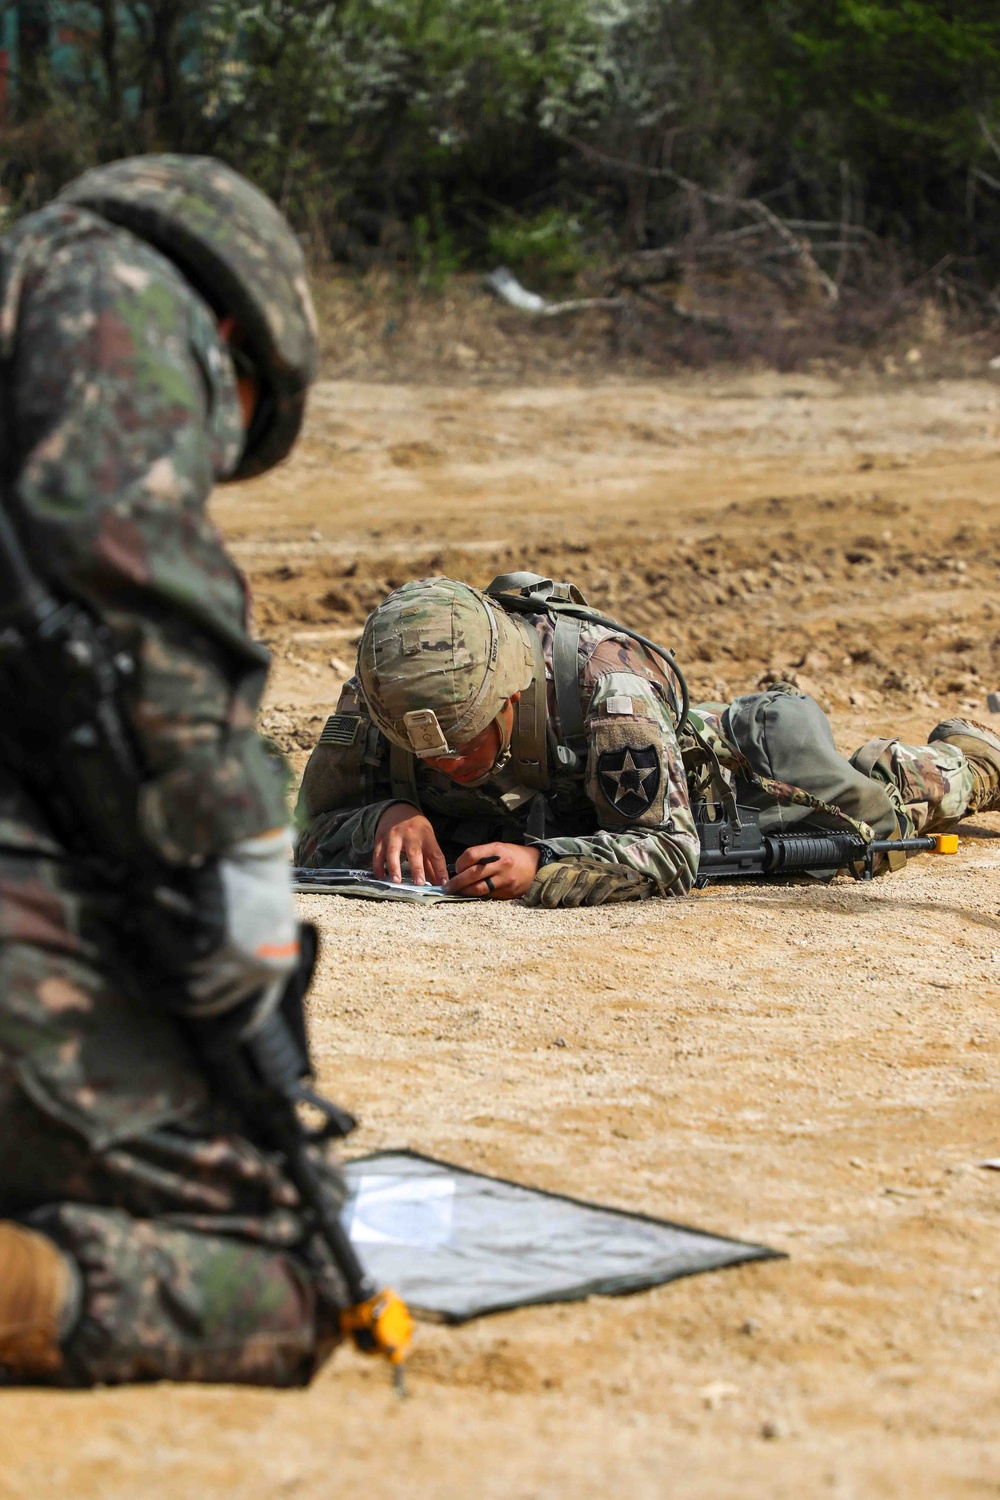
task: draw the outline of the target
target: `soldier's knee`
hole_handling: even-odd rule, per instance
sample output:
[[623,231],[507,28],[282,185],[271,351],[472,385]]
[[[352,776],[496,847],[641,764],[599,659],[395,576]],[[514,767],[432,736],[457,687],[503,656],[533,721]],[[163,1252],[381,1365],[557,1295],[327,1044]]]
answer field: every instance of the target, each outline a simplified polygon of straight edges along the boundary
[[869,740],[850,757],[850,764],[857,770],[868,777],[891,783],[895,780],[891,767],[892,747],[896,744],[895,740],[882,738]]
[[58,1204],[32,1215],[31,1224],[46,1233],[78,1267],[82,1286],[80,1314],[63,1347],[66,1383],[82,1386],[156,1380],[172,1380],[288,1386],[306,1384],[337,1341],[338,1315],[322,1294],[319,1274],[298,1253],[231,1237],[176,1229],[154,1220],[138,1220],[121,1211],[76,1204]]

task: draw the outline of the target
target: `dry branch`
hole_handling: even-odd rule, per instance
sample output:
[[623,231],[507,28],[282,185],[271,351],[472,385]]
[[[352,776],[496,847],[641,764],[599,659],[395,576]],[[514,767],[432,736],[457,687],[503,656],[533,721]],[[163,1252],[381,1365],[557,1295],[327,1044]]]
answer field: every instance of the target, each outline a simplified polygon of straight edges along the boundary
[[[615,286],[637,288],[669,279],[673,267],[690,262],[732,260],[744,267],[762,266],[763,261],[792,258],[800,262],[805,281],[823,291],[829,302],[837,304],[849,254],[873,237],[867,230],[850,222],[850,184],[844,190],[844,210],[839,223],[831,220],[784,219],[761,198],[745,198],[737,193],[717,192],[666,166],[647,166],[628,160],[567,134],[560,138],[588,159],[626,175],[671,183],[703,207],[725,208],[730,213],[746,213],[754,221],[733,229],[697,233],[681,245],[663,246],[631,255],[615,275]],[[827,251],[838,255],[837,276],[830,276],[816,258]],[[833,237],[818,246],[801,231]]]

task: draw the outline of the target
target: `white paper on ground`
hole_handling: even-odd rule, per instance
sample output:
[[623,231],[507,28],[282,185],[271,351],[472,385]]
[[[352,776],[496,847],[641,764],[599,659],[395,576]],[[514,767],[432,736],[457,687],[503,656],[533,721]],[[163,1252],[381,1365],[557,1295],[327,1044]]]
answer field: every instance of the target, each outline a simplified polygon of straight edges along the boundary
[[431,1249],[447,1245],[451,1237],[456,1182],[447,1178],[434,1176],[406,1177],[363,1175],[358,1183],[348,1233],[354,1244],[379,1244]]

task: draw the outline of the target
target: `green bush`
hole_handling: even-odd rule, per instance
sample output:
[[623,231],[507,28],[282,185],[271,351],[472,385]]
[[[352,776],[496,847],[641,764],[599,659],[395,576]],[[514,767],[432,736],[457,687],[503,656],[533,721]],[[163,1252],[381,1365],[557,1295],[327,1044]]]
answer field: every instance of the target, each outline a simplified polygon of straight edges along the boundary
[[553,205],[530,218],[507,217],[490,226],[488,237],[488,248],[493,259],[510,267],[533,286],[549,287],[569,282],[582,270],[586,262],[582,226],[578,218]]
[[[371,244],[392,235],[393,222],[425,220],[423,235],[441,241],[437,204],[446,203],[449,224],[473,240],[494,196],[519,195],[540,176],[555,181],[559,150],[549,131],[570,116],[589,89],[604,37],[591,0],[346,0],[340,5],[243,4],[236,0],[213,0],[206,8],[206,68],[214,71],[217,108],[231,122],[227,134],[265,183],[293,207],[319,212],[331,227],[339,223]],[[239,37],[239,65],[223,76],[222,62],[232,51],[234,37]]]
[[840,211],[844,171],[849,172],[873,226],[929,254],[973,250],[996,237],[998,195],[977,174],[1000,176],[1000,160],[988,137],[991,122],[1000,124],[1000,9],[993,0],[819,0],[791,5],[765,0],[755,6],[767,39],[771,130],[770,165],[772,174],[792,169],[800,182],[811,180],[811,199],[828,216]]
[[14,117],[5,128],[0,183],[16,206],[41,202],[86,163],[134,151],[169,149],[216,152],[253,176],[290,214],[315,249],[366,264],[376,257],[411,266],[432,287],[467,262],[503,259],[527,279],[566,282],[583,266],[587,241],[642,249],[699,235],[706,206],[677,182],[677,174],[721,195],[759,196],[785,216],[840,222],[843,215],[902,246],[914,264],[951,256],[961,275],[989,286],[1000,278],[1000,7],[995,0],[261,0],[157,0],[69,4],[57,11],[75,27],[71,68],[40,54],[22,61]]

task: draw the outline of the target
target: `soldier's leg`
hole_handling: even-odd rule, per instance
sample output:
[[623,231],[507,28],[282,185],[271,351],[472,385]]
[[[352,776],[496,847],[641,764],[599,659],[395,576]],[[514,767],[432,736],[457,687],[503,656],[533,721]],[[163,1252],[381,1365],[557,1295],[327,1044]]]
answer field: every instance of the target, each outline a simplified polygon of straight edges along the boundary
[[302,1253],[278,1251],[235,1236],[173,1227],[159,1220],[136,1219],[122,1211],[65,1203],[34,1212],[26,1222],[58,1246],[81,1277],[80,1312],[60,1340],[63,1365],[52,1377],[57,1383],[80,1386],[153,1380],[251,1383],[272,1386],[306,1384],[339,1338],[335,1309],[321,1301],[316,1272]]
[[[868,824],[880,838],[895,836],[898,826],[896,802],[882,781],[865,774],[838,752],[827,717],[813,699],[792,690],[778,688],[736,699],[722,717],[723,733],[742,753],[758,775],[802,789],[818,799],[839,808],[850,817]],[[740,790],[740,797],[759,807],[761,827],[768,832],[789,828],[806,821],[817,822],[817,813],[807,806],[776,804],[774,800],[749,788]]]
[[[77,1291],[75,1313],[60,1329],[61,1360],[49,1371],[28,1367],[28,1376],[81,1385],[155,1379],[247,1382],[280,1386],[307,1381],[337,1342],[343,1290],[334,1269],[305,1238],[290,1187],[250,1143],[234,1135],[201,1134],[197,1124],[168,1126],[104,1152],[96,1152],[70,1130],[43,1115],[9,1078],[0,1088],[0,1208],[42,1234],[66,1256]],[[5,1300],[15,1289],[0,1286],[0,1347],[4,1328]],[[17,1360],[7,1362],[16,1378]]]
[[[23,1223],[0,1223],[0,1382],[84,1386],[152,1380],[214,1381],[282,1386],[306,1384],[338,1339],[336,1318],[325,1318],[318,1301],[317,1279],[300,1254],[276,1252],[235,1237],[174,1228],[160,1221],[134,1219],[123,1212],[76,1204],[59,1204],[36,1212]],[[50,1284],[53,1261],[61,1270],[61,1284]]]
[[[17,1219],[42,1232],[65,1256],[79,1290],[79,1310],[70,1328],[61,1328],[63,1363],[55,1379],[84,1384],[145,1378],[239,1380],[281,1385],[307,1379],[336,1340],[342,1294],[338,1277],[307,1239],[292,1186],[208,1095],[195,1062],[170,1019],[131,1003],[104,974],[115,966],[82,935],[88,923],[73,891],[43,862],[0,859],[0,1219]],[[0,1285],[0,1346],[19,1298]],[[27,1363],[21,1373],[32,1378],[44,1374]]]
[[945,827],[973,812],[995,810],[1000,804],[1000,740],[993,731],[971,720],[946,720],[931,731],[928,745],[911,746],[894,739],[875,739],[858,749],[851,762],[865,774],[882,783],[898,808],[906,835],[920,834]]

